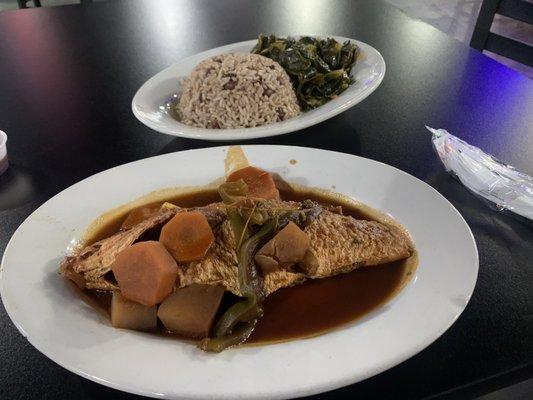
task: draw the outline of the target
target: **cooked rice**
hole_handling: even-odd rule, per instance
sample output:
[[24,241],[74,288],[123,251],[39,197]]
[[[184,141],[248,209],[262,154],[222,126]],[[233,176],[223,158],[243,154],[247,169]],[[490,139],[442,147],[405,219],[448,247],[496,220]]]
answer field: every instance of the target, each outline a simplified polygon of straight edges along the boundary
[[258,54],[235,53],[216,56],[201,62],[183,82],[182,91],[176,110],[181,122],[193,126],[208,128],[234,128],[253,127],[284,120],[300,115],[300,108],[288,74],[277,62]]

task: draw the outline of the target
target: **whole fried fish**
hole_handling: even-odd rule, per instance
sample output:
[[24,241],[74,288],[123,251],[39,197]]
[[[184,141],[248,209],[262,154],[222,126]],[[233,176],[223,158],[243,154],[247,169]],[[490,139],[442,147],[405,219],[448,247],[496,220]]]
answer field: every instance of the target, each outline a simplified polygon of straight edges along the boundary
[[[254,212],[259,212],[267,218],[272,218],[279,210],[283,210],[283,218],[287,220],[291,219],[300,226],[309,237],[311,244],[303,261],[297,265],[269,273],[262,280],[264,291],[267,295],[281,288],[301,283],[307,279],[322,278],[348,272],[363,266],[372,266],[407,258],[413,254],[414,246],[408,233],[396,225],[374,221],[360,220],[341,214],[339,209],[318,207],[313,201],[295,202],[287,202],[275,200],[261,202]],[[105,279],[105,275],[110,269],[118,253],[135,242],[143,233],[150,229],[163,224],[179,212],[189,211],[183,208],[168,206],[162,208],[158,213],[128,230],[119,232],[112,236],[87,247],[65,259],[61,267],[61,272],[80,286],[92,289],[112,290],[117,288],[115,283]],[[216,203],[211,205],[193,209],[204,213],[212,228],[215,236],[215,241],[202,260],[179,265],[180,269],[177,286],[182,287],[197,283],[213,285],[221,285],[238,296],[242,295],[239,286],[236,247],[236,241],[223,203]]]

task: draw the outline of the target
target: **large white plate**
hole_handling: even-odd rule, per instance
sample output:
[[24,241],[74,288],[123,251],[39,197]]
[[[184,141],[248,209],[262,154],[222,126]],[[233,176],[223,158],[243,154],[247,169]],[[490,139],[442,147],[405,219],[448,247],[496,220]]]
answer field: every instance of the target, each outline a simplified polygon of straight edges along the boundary
[[268,170],[276,172],[289,181],[324,188],[335,186],[337,190],[391,214],[409,230],[419,251],[420,263],[416,275],[400,294],[370,315],[339,330],[314,338],[263,346],[232,349],[217,355],[203,353],[190,344],[149,334],[114,329],[89,306],[85,304],[57,273],[59,262],[71,242],[78,240],[90,222],[103,212],[157,189],[175,186],[205,184],[222,175],[227,147],[192,150],[145,159],[108,170],[81,181],[52,198],[32,214],[13,235],[3,257],[0,287],[3,302],[13,322],[30,343],[55,362],[73,372],[102,384],[130,392],[156,397],[183,398],[281,398],[307,395],[332,389],[359,381],[394,366],[423,349],[436,339],[456,320],[467,304],[474,288],[478,269],[477,249],[471,231],[457,210],[434,189],[402,171],[378,162],[350,155],[307,148],[280,146],[242,146],[252,163]]
[[180,86],[179,79],[188,76],[193,69],[200,61],[219,54],[240,52],[249,53],[258,40],[253,40],[236,43],[209,50],[184,59],[163,70],[144,83],[134,96],[132,103],[132,109],[135,116],[145,125],[159,132],[171,135],[197,139],[220,141],[241,140],[279,135],[302,129],[316,124],[332,117],[346,110],[360,102],[368,96],[379,86],[385,74],[385,63],[380,53],[368,44],[344,37],[332,36],[338,41],[342,42],[349,40],[356,43],[361,48],[361,55],[351,73],[356,82],[340,95],[317,109],[303,113],[299,116],[285,121],[253,128],[237,129],[209,129],[192,127],[178,122],[167,113],[165,106],[179,90]]

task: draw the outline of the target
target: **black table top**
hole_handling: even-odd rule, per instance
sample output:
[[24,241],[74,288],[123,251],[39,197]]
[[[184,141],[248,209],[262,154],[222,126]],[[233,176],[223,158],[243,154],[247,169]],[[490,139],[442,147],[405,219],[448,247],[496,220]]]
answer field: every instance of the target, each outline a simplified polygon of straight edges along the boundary
[[[387,73],[381,86],[369,98],[345,113],[309,129],[252,143],[292,144],[340,151],[379,160],[413,174],[433,186],[457,207],[470,226],[478,244],[480,259],[479,280],[469,305],[454,325],[428,348],[402,364],[369,380],[319,396],[330,399],[351,396],[382,399],[441,397],[469,397],[533,376],[533,228],[490,210],[445,172],[431,149],[430,136],[423,126],[441,127],[533,175],[533,82],[419,21],[412,20],[390,6],[374,1],[251,1],[229,0],[136,1],[132,0],[0,13],[0,128],[9,134],[8,148],[12,167],[0,180],[0,249],[2,253],[16,227],[44,201],[75,182],[92,174],[123,163],[163,153],[215,145],[216,143],[186,140],[155,133],[138,122],[131,113],[130,102],[136,90],[149,77],[179,59],[210,48],[255,37],[260,32],[283,34],[320,33],[357,38],[379,49],[387,63]],[[51,398],[56,399],[133,398],[137,397],[102,387],[62,369],[35,350],[18,332],[0,306],[0,398]]]

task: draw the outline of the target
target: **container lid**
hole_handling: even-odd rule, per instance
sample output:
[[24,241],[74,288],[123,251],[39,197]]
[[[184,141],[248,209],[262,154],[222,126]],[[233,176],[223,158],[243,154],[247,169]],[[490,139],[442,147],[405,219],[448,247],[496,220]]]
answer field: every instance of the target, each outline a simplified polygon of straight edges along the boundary
[[4,131],[0,131],[0,175],[7,170],[8,166],[7,155],[7,149],[6,145],[7,141],[7,136]]
[[7,142],[7,137],[6,133],[0,130],[0,147],[5,147]]

